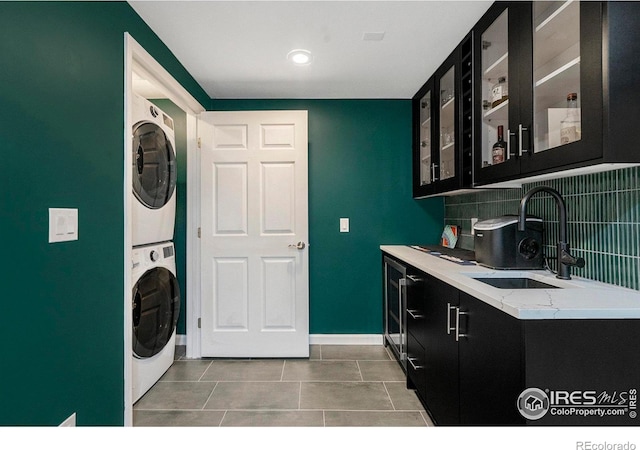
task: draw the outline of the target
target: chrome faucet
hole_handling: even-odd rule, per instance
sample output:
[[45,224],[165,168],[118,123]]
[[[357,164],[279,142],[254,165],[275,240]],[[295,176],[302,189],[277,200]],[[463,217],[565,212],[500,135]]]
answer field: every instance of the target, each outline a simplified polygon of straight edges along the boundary
[[551,188],[544,186],[540,186],[531,189],[525,194],[520,203],[518,213],[519,218],[518,223],[518,230],[524,232],[526,224],[526,210],[528,202],[532,196],[539,192],[547,192],[553,197],[557,205],[559,222],[559,240],[557,244],[557,278],[566,280],[571,279],[570,266],[576,266],[580,268],[585,267],[585,262],[583,258],[575,258],[569,252],[569,245],[567,241],[567,216],[565,203],[559,192]]

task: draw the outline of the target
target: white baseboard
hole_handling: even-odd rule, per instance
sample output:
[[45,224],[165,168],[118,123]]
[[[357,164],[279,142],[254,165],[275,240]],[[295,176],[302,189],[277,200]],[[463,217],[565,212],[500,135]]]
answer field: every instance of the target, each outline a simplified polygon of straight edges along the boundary
[[313,345],[383,345],[383,334],[310,334],[310,344]]
[[[313,345],[383,345],[383,334],[310,334],[310,344]],[[176,335],[176,345],[187,345],[187,335]]]

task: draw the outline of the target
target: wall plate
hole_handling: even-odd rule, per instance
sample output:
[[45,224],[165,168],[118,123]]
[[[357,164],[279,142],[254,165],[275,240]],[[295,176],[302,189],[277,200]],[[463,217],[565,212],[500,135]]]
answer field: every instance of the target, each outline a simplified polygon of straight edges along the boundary
[[64,208],[49,208],[49,243],[61,242],[78,240],[78,209]]

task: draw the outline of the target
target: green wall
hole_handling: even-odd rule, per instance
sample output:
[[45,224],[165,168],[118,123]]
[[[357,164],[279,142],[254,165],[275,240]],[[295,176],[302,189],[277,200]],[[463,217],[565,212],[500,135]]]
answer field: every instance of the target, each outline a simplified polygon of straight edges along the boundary
[[[4,157],[0,217],[3,238],[2,311],[3,324],[0,335],[4,344],[0,374],[0,425],[57,425],[76,411],[78,425],[123,425],[123,308],[124,275],[123,148],[124,124],[124,34],[126,30],[205,106],[210,99],[162,43],[125,2],[0,2],[0,148]],[[79,241],[48,245],[48,210],[51,206],[79,208]]]
[[[413,200],[411,189],[411,108],[409,100],[212,100],[212,110],[238,110],[293,109],[308,110],[309,134],[310,330],[311,334],[382,334],[381,260],[379,244],[437,243],[442,229],[444,209],[442,199]],[[339,217],[350,217],[350,233],[339,233]]]

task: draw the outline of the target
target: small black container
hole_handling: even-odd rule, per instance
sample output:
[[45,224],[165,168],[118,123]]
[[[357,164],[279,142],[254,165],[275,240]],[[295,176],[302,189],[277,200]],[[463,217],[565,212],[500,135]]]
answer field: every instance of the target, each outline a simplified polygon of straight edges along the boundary
[[518,231],[518,217],[514,215],[507,215],[478,222],[474,226],[474,240],[476,260],[478,264],[495,269],[542,269],[544,264],[543,251],[543,226],[542,219],[534,216],[527,216],[525,231]]

